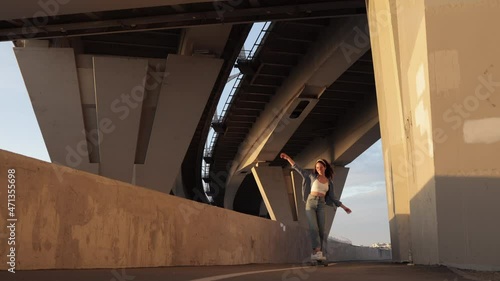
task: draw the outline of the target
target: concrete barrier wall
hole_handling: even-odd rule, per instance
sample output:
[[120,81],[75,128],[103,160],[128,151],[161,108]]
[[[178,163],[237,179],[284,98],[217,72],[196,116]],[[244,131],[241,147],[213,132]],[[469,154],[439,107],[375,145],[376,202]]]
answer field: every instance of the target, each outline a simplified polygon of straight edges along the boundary
[[[0,180],[4,185],[0,190],[0,232],[7,232],[7,179],[8,169],[15,169],[15,218],[15,241],[16,269],[85,268],[154,267],[160,266],[265,263],[291,263],[300,261],[309,254],[309,242],[306,230],[292,224],[284,227],[278,222],[199,203],[72,169],[40,161],[0,150]],[[10,247],[3,243],[0,249],[0,269],[6,269]]]
[[356,246],[335,241],[330,240],[328,243],[328,257],[330,261],[351,261],[368,260],[372,261],[379,260],[392,260],[392,254],[391,250],[385,249],[373,248],[362,246]]
[[[300,263],[306,261],[310,254],[310,241],[306,230],[297,224],[285,225],[278,222],[199,203],[84,172],[48,163],[0,150],[0,180],[4,185],[0,190],[0,236],[8,237],[14,234],[15,245],[0,244],[0,270],[9,269],[8,261],[12,260],[11,247],[15,247],[15,270],[43,269],[149,267],[191,265],[219,265],[261,263]],[[371,254],[348,245],[342,246],[332,243],[330,252],[334,260],[350,260],[373,259]],[[17,221],[9,222],[7,181],[10,168],[15,171],[15,202],[13,212]],[[15,230],[6,228],[11,223],[15,224]]]

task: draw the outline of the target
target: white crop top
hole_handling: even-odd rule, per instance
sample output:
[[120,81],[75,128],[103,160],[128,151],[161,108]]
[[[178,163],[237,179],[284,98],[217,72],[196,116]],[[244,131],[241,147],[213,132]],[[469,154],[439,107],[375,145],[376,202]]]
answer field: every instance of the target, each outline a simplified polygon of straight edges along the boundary
[[327,183],[323,183],[319,182],[320,181],[316,179],[312,184],[311,188],[311,192],[318,192],[324,194],[326,194],[328,190],[329,186],[328,185],[328,181]]

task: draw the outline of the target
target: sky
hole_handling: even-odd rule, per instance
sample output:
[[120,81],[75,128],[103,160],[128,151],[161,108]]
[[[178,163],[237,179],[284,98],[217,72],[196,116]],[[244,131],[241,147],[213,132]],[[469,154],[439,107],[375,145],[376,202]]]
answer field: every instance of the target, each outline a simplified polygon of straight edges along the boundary
[[[341,199],[342,202],[354,211],[348,215],[339,208],[329,236],[351,241],[353,245],[363,245],[368,246],[374,243],[385,242],[390,242],[387,205],[382,154],[381,141],[379,140],[371,147],[351,163],[347,165],[350,169]],[[11,42],[0,42],[0,149],[5,150],[49,162],[51,162],[28,95],[16,60],[13,51],[13,46]],[[225,90],[220,102],[225,104],[229,90]],[[259,33],[253,32],[248,42],[254,42]],[[245,49],[250,50],[253,44],[245,43]],[[218,113],[222,111],[222,106],[218,106]],[[227,84],[232,86],[232,82]]]
[[18,65],[13,52],[13,44],[10,42],[0,42],[0,140],[0,149],[11,151],[27,156],[50,162],[49,156],[42,137],[40,129],[37,122]]
[[340,200],[347,206],[352,209],[352,213],[348,215],[343,210],[338,209],[331,229],[330,236],[342,239],[348,239],[355,245],[362,245],[369,246],[374,243],[390,243],[387,202],[381,142],[381,140],[379,140],[346,167],[350,168],[346,182]]

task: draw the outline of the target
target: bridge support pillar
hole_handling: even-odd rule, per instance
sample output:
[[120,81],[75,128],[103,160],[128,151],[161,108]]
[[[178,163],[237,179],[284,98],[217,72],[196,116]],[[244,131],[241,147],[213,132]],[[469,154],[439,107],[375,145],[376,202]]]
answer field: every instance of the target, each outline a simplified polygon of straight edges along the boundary
[[169,193],[173,187],[176,178],[181,169],[181,165],[204,109],[220,70],[223,60],[219,59],[185,56],[171,55],[167,58],[165,75],[159,96],[150,137],[147,154],[143,165],[135,165],[136,184]]
[[73,49],[67,48],[48,48],[48,43],[46,47],[35,46],[37,47],[13,48],[25,82],[26,88],[32,102],[33,109],[36,116],[50,157],[52,162],[94,173],[98,173],[99,166],[88,158],[92,149],[88,147],[85,127],[83,105],[86,101],[81,99],[76,62]]
[[500,196],[500,166],[498,161],[500,148],[500,121],[498,108],[500,87],[500,54],[496,47],[500,42],[499,36],[492,36],[500,24],[500,5],[490,1],[464,1],[442,0],[417,1],[369,0],[367,5],[376,81],[380,123],[385,165],[393,256],[396,261],[412,261],[418,264],[440,264],[479,270],[499,270],[500,232],[497,216],[500,211],[498,200]]
[[46,44],[27,44],[32,47],[15,48],[15,53],[39,124],[52,162],[125,182],[131,183],[169,193],[174,186],[182,163],[221,68],[223,60],[209,57],[170,55],[165,59],[121,57],[81,54],[75,56],[74,48],[53,48]]
[[258,166],[251,169],[270,217],[273,220],[285,223],[290,223],[294,222],[294,217],[292,212],[291,201],[292,196],[289,196],[288,187],[285,181],[284,173],[281,167]]

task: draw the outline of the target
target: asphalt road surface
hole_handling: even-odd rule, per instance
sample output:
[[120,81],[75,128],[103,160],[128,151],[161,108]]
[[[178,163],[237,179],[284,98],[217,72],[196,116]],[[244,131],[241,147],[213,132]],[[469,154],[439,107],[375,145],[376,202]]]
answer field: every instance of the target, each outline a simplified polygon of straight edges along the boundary
[[[116,269],[72,270],[46,270],[18,271],[13,274],[6,271],[0,271],[0,281],[15,281],[19,280],[28,281],[129,281],[216,281],[218,280],[233,281],[322,281],[331,280],[344,281],[357,280],[368,281],[372,280],[389,281],[412,281],[416,280],[439,281],[483,280],[458,270],[453,270],[440,266],[415,266],[403,264],[358,262],[344,262],[340,263],[330,263],[329,267],[303,265],[299,264],[263,265],[219,266],[189,267],[136,268]],[[484,280],[494,280],[490,277]]]

